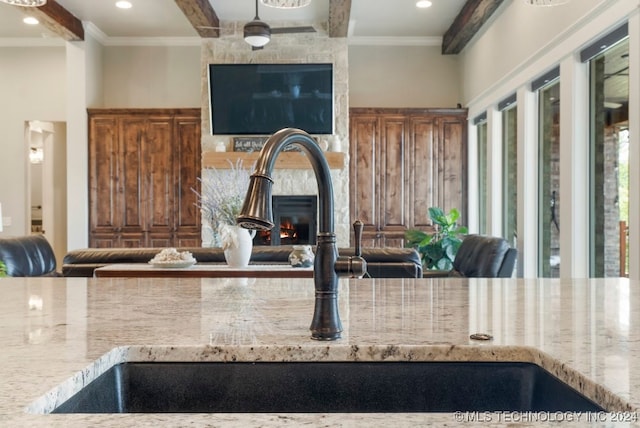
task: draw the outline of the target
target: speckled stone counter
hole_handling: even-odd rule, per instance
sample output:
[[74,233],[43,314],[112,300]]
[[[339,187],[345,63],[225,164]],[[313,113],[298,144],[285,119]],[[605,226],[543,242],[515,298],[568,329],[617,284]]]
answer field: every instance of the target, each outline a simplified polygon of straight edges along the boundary
[[[314,297],[312,279],[170,279],[2,278],[0,306],[0,426],[163,426],[368,426],[504,426],[518,421],[519,425],[558,426],[558,418],[567,426],[638,426],[640,402],[640,283],[622,279],[600,280],[493,280],[437,279],[341,280],[339,304],[344,331],[341,341],[319,343],[308,338]],[[92,414],[54,415],[46,413],[112,365],[124,361],[233,361],[398,361],[407,360],[526,361],[538,363],[611,412],[587,419],[587,415],[515,415],[497,414],[464,415],[445,413],[415,414],[145,414],[116,415]],[[469,337],[476,332],[493,335],[490,341],[475,341]],[[619,411],[630,423],[615,423]]]

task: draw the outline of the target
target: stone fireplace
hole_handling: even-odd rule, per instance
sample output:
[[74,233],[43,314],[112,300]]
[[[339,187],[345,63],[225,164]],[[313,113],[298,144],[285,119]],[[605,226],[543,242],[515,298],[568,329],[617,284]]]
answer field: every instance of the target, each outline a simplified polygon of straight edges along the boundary
[[273,217],[275,226],[272,231],[268,231],[258,232],[254,238],[254,245],[291,245],[316,244],[316,239],[315,231],[317,230],[317,195],[302,195],[298,196],[290,195],[275,195],[272,200],[273,210]]
[[[333,136],[315,135],[321,142],[335,137],[342,143],[339,150],[345,154],[343,165],[331,168],[335,207],[334,217],[338,246],[344,247],[349,246],[350,226],[349,206],[348,111],[348,48],[346,38],[329,38],[321,22],[314,25],[318,32],[292,35],[279,34],[262,50],[254,51],[243,41],[242,32],[243,22],[222,22],[221,38],[204,39],[202,46],[201,77],[202,109],[202,149],[203,153],[216,151],[216,145],[224,144],[228,152],[233,149],[233,135],[211,135],[209,88],[208,81],[208,64],[216,63],[332,63],[334,71],[333,81],[334,115],[334,132]],[[273,196],[286,195],[290,196],[317,195],[317,186],[314,174],[309,165],[308,169],[275,169],[273,177],[274,181]],[[202,176],[205,180],[208,174],[203,171]],[[278,27],[276,22],[270,24]]]

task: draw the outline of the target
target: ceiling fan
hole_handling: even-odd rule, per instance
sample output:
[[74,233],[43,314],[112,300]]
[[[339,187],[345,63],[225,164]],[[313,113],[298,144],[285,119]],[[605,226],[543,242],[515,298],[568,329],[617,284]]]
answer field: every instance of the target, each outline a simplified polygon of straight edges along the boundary
[[244,39],[252,48],[252,50],[258,50],[263,49],[266,44],[269,43],[272,34],[281,34],[304,33],[316,32],[315,28],[311,26],[285,27],[279,28],[272,28],[266,23],[260,20],[258,12],[258,0],[255,0],[255,16],[253,20],[245,24],[243,31]]

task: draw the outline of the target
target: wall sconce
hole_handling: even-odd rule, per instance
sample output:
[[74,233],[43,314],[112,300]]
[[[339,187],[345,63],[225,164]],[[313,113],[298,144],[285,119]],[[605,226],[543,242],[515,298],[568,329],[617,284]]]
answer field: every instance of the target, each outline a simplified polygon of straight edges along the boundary
[[29,157],[30,163],[35,164],[41,164],[43,161],[44,153],[43,155],[43,150],[41,147],[35,148],[37,147],[31,147],[30,150]]

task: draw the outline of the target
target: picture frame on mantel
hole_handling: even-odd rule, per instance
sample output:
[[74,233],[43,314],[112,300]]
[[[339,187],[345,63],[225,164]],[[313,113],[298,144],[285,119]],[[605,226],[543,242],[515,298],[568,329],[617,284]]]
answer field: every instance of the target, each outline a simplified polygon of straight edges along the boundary
[[[244,136],[240,137],[233,137],[233,151],[236,152],[246,152],[244,153],[260,152],[265,144],[269,137],[267,136]],[[298,147],[289,146],[283,151],[301,151]]]
[[248,153],[261,151],[262,148],[268,139],[270,137],[262,136],[254,136],[248,137],[244,136],[242,137],[233,137],[233,151],[238,152],[248,152]]

